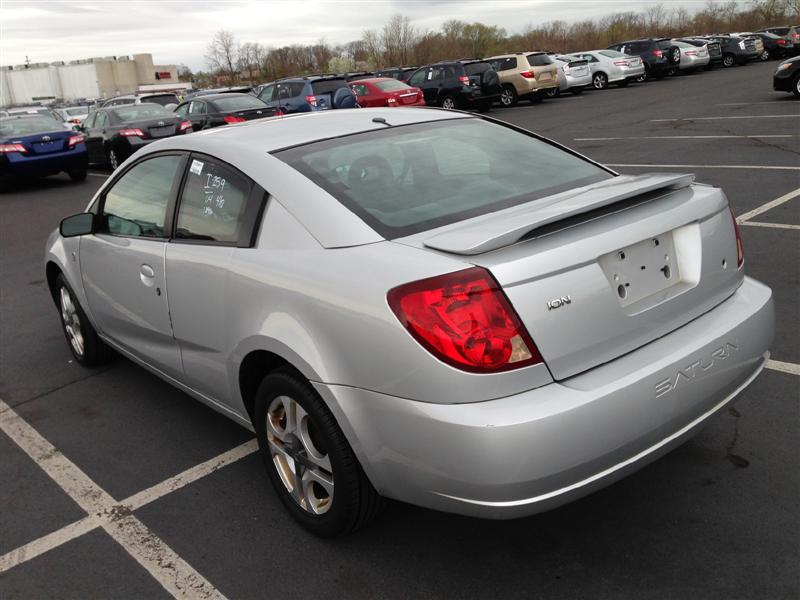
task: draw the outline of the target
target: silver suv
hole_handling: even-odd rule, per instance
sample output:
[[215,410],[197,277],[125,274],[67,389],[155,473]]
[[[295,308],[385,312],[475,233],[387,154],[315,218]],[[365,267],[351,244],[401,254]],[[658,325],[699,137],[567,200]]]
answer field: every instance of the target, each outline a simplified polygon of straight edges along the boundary
[[508,107],[516,105],[520,98],[526,98],[533,102],[541,101],[545,92],[558,87],[558,77],[556,63],[549,55],[543,52],[528,52],[505,55],[500,55],[487,59],[499,76],[502,87],[500,101],[502,105]]

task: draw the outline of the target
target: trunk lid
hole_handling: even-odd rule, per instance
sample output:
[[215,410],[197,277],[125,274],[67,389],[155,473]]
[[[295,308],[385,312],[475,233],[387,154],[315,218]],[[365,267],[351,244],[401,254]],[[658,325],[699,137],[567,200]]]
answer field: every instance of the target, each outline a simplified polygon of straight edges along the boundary
[[487,268],[500,284],[528,330],[555,379],[567,378],[623,355],[691,321],[729,297],[743,279],[737,266],[736,239],[727,199],[718,188],[690,184],[691,176],[654,175],[632,177],[624,176],[542,200],[406,238],[403,242],[463,256],[466,262]]
[[55,131],[23,136],[19,138],[23,145],[33,154],[40,155],[63,151],[67,146],[67,140],[75,133],[65,130]]

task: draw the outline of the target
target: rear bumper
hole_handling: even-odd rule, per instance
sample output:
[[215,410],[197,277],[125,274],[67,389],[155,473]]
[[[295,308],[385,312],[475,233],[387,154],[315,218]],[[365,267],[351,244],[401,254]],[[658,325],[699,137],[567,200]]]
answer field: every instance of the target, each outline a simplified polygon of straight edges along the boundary
[[645,74],[645,68],[643,62],[637,67],[619,67],[618,70],[609,72],[609,82],[612,83],[625,80],[637,79]]
[[0,176],[36,177],[49,175],[64,171],[80,170],[87,168],[87,156],[85,144],[78,144],[73,150],[37,156],[23,156],[10,154],[0,160]]
[[586,87],[592,84],[592,75],[590,71],[589,74],[581,76],[565,75],[565,80],[566,84],[564,89],[567,90]]
[[710,63],[710,56],[698,57],[690,57],[682,56],[680,66],[679,64],[679,69],[683,70],[700,68],[706,66]]
[[616,360],[569,379],[509,397],[471,404],[437,404],[392,397],[356,388],[319,384],[315,385],[331,407],[377,491],[386,496],[430,508],[486,518],[514,518],[548,510],[597,490],[644,466],[680,444],[746,387],[765,366],[773,334],[773,309],[771,289],[747,277],[735,294],[716,308],[678,330]]

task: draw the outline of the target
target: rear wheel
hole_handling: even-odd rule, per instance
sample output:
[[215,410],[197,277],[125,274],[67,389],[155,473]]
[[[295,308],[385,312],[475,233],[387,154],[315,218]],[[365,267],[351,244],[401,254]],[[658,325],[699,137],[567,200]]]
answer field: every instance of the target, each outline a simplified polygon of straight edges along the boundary
[[601,90],[606,88],[608,84],[608,79],[607,74],[600,72],[594,74],[592,81],[593,87],[598,90]]
[[771,57],[768,50],[765,49],[761,55],[759,57],[761,61],[768,61]]
[[87,169],[81,169],[77,170],[74,170],[67,172],[71,180],[77,182],[84,181],[87,176]]
[[560,88],[558,87],[551,87],[553,88],[548,88],[545,92],[545,96],[548,98],[553,98],[557,97],[560,93]]
[[518,102],[518,95],[515,89],[512,85],[505,85],[502,89],[500,97],[500,102],[503,107],[511,107],[515,106]]
[[725,68],[731,68],[736,64],[736,60],[734,55],[730,53],[726,53],[723,57],[722,63]]
[[382,500],[370,483],[331,412],[310,384],[292,369],[284,367],[265,376],[257,392],[253,417],[259,445],[271,482],[282,502],[297,521],[313,533],[327,538],[352,532],[370,522],[380,511]]
[[644,73],[638,77],[634,80],[638,83],[642,83],[647,81],[649,77],[649,70],[646,68]]
[[441,107],[448,110],[456,109],[456,103],[455,98],[451,95],[446,95],[441,101]]
[[63,330],[71,351],[76,361],[87,367],[98,366],[107,362],[113,354],[111,349],[100,339],[66,281],[63,274],[59,274],[56,280],[55,289],[55,298],[59,309]]
[[117,153],[113,148],[109,148],[107,152],[107,156],[108,162],[112,169],[112,170],[116,170],[120,163],[119,157]]

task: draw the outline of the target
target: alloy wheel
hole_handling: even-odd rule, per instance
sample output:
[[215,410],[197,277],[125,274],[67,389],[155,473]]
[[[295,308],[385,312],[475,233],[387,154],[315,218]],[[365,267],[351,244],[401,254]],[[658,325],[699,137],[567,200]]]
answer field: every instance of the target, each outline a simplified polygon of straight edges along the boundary
[[548,88],[545,93],[548,98],[552,98],[556,97],[559,93],[559,88],[557,87],[551,87],[553,88]]
[[765,61],[769,60],[770,56],[768,51],[766,50],[764,50],[760,57],[761,61]]
[[108,156],[110,165],[112,169],[112,170],[116,170],[118,168],[119,164],[117,156],[114,150],[110,148]]
[[593,87],[598,90],[606,88],[607,83],[607,77],[602,73],[596,73],[593,78]]
[[60,306],[63,325],[68,339],[73,349],[78,356],[84,356],[84,342],[79,315],[70,293],[63,285],[60,289]]
[[735,60],[733,56],[731,55],[726,55],[723,59],[723,65],[726,67],[732,67],[734,64]]
[[298,505],[307,512],[314,515],[324,514],[331,508],[334,495],[334,479],[330,459],[310,416],[300,404],[288,396],[277,396],[270,404],[267,414],[266,436],[273,463],[279,476],[287,491]]
[[515,96],[514,92],[509,88],[503,88],[502,92],[500,97],[501,103],[504,107],[508,107],[513,105],[515,100],[514,96]]
[[442,108],[449,110],[451,110],[455,108],[455,102],[453,98],[450,97],[446,97],[442,102]]

